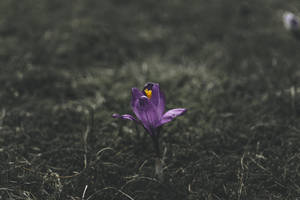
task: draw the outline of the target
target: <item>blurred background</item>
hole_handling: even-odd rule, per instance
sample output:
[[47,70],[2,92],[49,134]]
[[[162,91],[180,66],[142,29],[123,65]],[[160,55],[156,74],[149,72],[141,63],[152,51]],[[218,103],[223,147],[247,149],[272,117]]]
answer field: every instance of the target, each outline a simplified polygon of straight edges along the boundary
[[[0,6],[0,199],[211,199],[294,199],[300,196],[299,117],[299,80],[300,76],[299,63],[300,41],[284,28],[282,18],[284,11],[290,11],[299,14],[300,2],[296,0],[283,1],[277,0],[209,0],[164,0],[102,0],[43,0],[1,0]],[[130,106],[131,87],[142,88],[147,81],[159,83],[166,96],[167,109],[185,107],[189,112],[163,128],[161,143],[168,149],[165,172],[165,182],[161,183],[153,177],[153,151],[150,137],[132,123],[111,119],[113,113],[132,113]]]

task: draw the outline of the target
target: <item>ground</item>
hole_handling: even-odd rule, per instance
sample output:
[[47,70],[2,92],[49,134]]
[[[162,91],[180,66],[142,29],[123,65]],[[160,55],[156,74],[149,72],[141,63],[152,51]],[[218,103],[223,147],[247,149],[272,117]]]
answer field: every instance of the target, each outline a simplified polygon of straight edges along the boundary
[[[106,0],[102,1],[90,0],[53,0],[37,1],[1,0],[0,8],[0,199],[44,200],[55,199],[91,200],[96,199],[164,200],[171,199],[251,199],[255,200],[270,199],[300,199],[300,95],[300,68],[299,63],[300,41],[283,27],[281,17],[285,10],[297,13],[300,6],[299,0],[280,1],[274,0],[226,0],[175,0],[169,1],[141,0]],[[132,87],[142,88],[147,81],[157,82],[165,93],[167,109],[182,107],[188,109],[187,113],[161,128],[160,146],[166,150],[164,180],[158,180],[154,174],[155,153],[150,136],[140,127],[131,122],[111,118],[113,113],[132,113],[130,103]]]

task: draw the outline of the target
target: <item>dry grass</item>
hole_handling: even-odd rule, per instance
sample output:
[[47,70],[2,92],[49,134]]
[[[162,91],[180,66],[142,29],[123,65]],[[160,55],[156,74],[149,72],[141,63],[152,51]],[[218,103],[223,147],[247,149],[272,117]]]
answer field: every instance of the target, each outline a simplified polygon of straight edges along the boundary
[[[131,200],[176,199],[288,199],[295,200],[300,197],[300,176],[299,75],[299,61],[300,43],[281,27],[281,9],[293,9],[300,6],[299,2],[291,0],[289,4],[272,1],[190,1],[171,1],[159,2],[133,0],[125,4],[120,1],[43,1],[12,1],[0,2],[0,82],[2,86],[0,92],[0,199],[22,199],[26,200],[57,199],[87,200],[100,199],[127,199]],[[131,87],[143,87],[146,81],[159,82],[167,97],[167,109],[186,106],[188,113],[162,128],[161,144],[166,151],[165,158],[164,181],[157,180],[154,175],[154,152],[150,138],[143,129],[130,122],[120,121],[111,118],[112,113],[132,113],[129,104]]]

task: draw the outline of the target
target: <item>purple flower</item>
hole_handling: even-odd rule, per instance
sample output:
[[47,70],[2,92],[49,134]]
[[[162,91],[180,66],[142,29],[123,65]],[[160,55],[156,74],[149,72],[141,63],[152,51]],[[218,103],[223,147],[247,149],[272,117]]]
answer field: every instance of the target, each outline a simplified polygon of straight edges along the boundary
[[286,29],[290,31],[294,31],[299,30],[299,18],[294,14],[290,12],[285,12],[283,15],[283,22]]
[[149,132],[151,136],[156,136],[158,127],[162,126],[162,125],[171,121],[178,116],[182,115],[186,112],[186,108],[179,108],[168,110],[170,111],[165,112],[165,97],[160,89],[159,84],[155,83],[147,83],[142,91],[136,88],[132,88],[132,93],[131,106],[136,118],[131,115],[127,114],[121,115],[117,114],[113,114],[113,118],[118,118],[130,120],[137,122],[142,124],[145,129]]

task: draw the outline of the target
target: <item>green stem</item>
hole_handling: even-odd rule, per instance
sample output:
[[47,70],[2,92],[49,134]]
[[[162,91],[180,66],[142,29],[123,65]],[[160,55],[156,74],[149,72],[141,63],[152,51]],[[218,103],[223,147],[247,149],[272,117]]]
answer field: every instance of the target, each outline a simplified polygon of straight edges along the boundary
[[159,142],[159,132],[158,130],[154,133],[156,134],[152,136],[153,143],[156,154],[155,163],[155,175],[157,176],[158,180],[162,182],[163,180],[163,163],[162,156],[160,151]]
[[157,134],[152,136],[153,144],[156,154],[156,157],[161,158],[161,156],[159,144],[159,135],[160,134],[156,133]]

